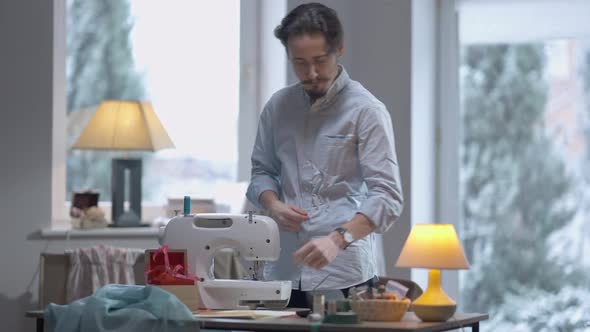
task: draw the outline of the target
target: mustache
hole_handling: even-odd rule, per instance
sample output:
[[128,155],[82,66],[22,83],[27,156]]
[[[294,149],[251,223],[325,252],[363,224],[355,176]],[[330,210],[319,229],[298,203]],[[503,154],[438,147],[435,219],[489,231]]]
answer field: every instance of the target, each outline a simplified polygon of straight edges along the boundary
[[324,78],[318,78],[314,80],[305,80],[300,82],[303,84],[313,84],[317,83],[324,82],[328,81],[330,79]]

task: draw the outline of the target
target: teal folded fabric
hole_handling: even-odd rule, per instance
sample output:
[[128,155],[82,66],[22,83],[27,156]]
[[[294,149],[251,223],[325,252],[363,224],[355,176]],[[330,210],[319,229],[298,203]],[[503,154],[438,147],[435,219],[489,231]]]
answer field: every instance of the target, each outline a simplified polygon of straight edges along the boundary
[[198,323],[188,308],[172,294],[154,286],[116,285],[106,285],[90,296],[76,301],[68,305],[62,305],[50,304],[44,313],[46,331],[53,332],[70,332],[137,331],[141,332],[158,331],[183,332],[187,331],[198,331]]

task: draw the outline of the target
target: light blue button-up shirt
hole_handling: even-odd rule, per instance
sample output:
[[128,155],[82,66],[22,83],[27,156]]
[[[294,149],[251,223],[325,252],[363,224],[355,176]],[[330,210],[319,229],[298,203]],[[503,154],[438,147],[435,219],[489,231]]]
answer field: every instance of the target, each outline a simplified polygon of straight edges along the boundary
[[252,155],[252,174],[246,197],[260,208],[259,197],[264,191],[271,190],[277,193],[283,202],[301,207],[308,212],[309,220],[305,221],[299,233],[280,231],[281,253],[279,260],[265,264],[264,274],[265,280],[292,280],[293,288],[308,291],[314,289],[318,290],[347,288],[372,278],[376,274],[375,245],[375,235],[371,234],[355,242],[343,251],[328,265],[320,270],[305,266],[296,265],[293,260],[293,253],[309,240],[329,234],[336,228],[351,220],[356,213],[363,213],[376,227],[376,232],[385,232],[402,213],[403,198],[390,115],[385,106],[359,83],[350,79],[344,68],[340,67],[340,74],[325,95],[310,105],[310,99],[300,83],[282,89],[274,94],[266,105],[260,117],[257,136]]

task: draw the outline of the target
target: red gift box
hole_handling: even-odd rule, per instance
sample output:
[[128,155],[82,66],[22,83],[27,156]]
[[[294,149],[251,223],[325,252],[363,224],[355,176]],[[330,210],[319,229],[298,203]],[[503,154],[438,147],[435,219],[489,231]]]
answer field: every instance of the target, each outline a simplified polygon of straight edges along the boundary
[[158,249],[149,249],[145,251],[145,258],[146,262],[145,267],[146,284],[153,285],[194,285],[199,279],[190,275],[188,271],[187,258],[187,251],[182,249],[169,249],[168,246],[163,246]]

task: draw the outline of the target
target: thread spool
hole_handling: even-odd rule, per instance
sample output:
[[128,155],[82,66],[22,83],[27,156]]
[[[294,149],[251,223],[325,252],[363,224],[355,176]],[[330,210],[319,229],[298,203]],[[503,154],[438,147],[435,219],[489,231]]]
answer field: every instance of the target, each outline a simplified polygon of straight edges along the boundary
[[322,294],[317,294],[313,295],[313,312],[319,314],[323,319],[325,312],[324,314],[325,306],[325,296]]
[[327,303],[327,314],[330,315],[336,314],[338,311],[337,301],[335,300],[329,300]]
[[184,216],[188,216],[190,213],[190,208],[191,210],[190,204],[191,206],[191,201],[190,196],[184,196],[183,205],[183,212]]

